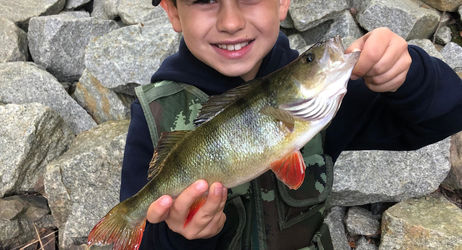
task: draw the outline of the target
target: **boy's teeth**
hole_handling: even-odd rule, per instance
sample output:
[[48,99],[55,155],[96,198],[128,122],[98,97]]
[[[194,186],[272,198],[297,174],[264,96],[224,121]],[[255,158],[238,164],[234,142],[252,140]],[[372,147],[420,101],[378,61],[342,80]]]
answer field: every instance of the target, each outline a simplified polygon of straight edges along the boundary
[[224,49],[230,51],[239,50],[243,47],[249,44],[247,43],[249,42],[242,42],[244,43],[240,43],[232,45],[218,44],[218,47],[222,49]]

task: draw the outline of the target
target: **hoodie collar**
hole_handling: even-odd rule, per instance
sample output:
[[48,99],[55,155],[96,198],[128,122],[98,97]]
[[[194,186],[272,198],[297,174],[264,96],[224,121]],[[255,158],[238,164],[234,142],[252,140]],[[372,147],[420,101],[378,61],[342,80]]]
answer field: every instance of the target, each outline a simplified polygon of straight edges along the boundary
[[[190,84],[200,89],[210,95],[220,94],[230,89],[238,86],[245,82],[241,77],[230,77],[223,75],[214,69],[202,62],[192,55],[182,37],[178,52],[168,57],[161,65],[156,73],[151,77],[151,82],[156,82],[166,80]],[[298,57],[298,51],[290,49],[288,39],[281,31],[274,47],[264,58],[256,77],[262,77],[286,65]]]

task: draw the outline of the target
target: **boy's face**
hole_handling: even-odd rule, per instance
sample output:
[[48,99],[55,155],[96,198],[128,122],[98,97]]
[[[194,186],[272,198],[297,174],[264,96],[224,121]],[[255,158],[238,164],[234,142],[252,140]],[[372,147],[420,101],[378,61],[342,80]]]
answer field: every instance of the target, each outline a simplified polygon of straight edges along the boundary
[[175,31],[183,33],[184,40],[192,54],[206,64],[223,74],[229,76],[239,76],[246,80],[252,80],[257,73],[263,58],[273,47],[278,37],[280,21],[286,17],[290,0],[177,0],[176,8],[171,1],[166,1],[167,13]]

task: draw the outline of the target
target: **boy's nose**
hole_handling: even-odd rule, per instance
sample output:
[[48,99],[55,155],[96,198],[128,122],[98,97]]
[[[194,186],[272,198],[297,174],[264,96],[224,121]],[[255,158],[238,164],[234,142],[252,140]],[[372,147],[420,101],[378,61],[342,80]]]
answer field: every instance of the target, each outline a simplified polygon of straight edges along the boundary
[[234,0],[222,0],[220,6],[217,19],[217,28],[219,31],[231,33],[237,32],[245,27],[245,18],[239,5],[238,1]]

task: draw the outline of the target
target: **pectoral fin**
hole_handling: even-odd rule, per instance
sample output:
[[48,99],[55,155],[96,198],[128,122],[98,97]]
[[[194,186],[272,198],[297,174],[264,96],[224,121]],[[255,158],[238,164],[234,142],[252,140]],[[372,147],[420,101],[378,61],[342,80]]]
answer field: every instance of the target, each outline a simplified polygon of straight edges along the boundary
[[290,113],[290,112],[280,109],[279,109],[273,107],[267,106],[263,108],[262,107],[261,113],[272,117],[277,120],[282,122],[291,132],[293,131],[295,122],[294,118]]
[[274,172],[278,179],[288,186],[289,188],[294,189],[298,189],[302,184],[304,179],[306,166],[305,165],[304,160],[299,150],[293,152],[285,157],[279,160],[272,163],[271,166],[272,171]]

